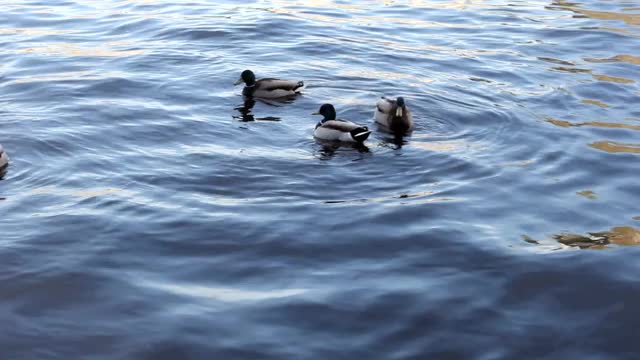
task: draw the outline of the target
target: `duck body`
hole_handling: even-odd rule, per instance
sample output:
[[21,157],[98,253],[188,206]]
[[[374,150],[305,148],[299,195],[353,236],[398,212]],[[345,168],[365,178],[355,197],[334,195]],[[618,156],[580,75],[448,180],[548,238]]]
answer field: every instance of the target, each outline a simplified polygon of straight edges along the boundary
[[330,104],[324,104],[315,115],[323,115],[324,119],[316,124],[314,132],[314,137],[324,140],[334,141],[363,143],[368,138],[371,132],[366,126],[359,125],[347,120],[340,119],[336,119],[336,115],[334,107]]
[[1,169],[5,168],[8,164],[9,160],[8,156],[4,150],[1,144],[0,145],[0,169]]
[[246,83],[242,93],[244,96],[248,97],[271,98],[269,99],[296,96],[304,85],[304,81],[298,81],[284,80],[272,78],[267,78],[256,80],[254,73],[250,70],[243,71],[239,80],[234,84]]
[[411,132],[413,129],[414,125],[411,112],[405,103],[404,98],[400,97],[394,100],[383,97],[377,102],[374,116],[375,122],[382,126],[387,130],[397,135],[404,135]]

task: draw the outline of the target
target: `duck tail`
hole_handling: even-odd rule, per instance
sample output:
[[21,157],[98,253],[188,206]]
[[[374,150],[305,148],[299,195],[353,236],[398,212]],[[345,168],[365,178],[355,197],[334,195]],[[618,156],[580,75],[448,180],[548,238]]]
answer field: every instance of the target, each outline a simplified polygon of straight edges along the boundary
[[351,131],[351,135],[355,141],[360,142],[364,142],[369,136],[372,132],[371,130],[370,130],[366,127],[360,127]]

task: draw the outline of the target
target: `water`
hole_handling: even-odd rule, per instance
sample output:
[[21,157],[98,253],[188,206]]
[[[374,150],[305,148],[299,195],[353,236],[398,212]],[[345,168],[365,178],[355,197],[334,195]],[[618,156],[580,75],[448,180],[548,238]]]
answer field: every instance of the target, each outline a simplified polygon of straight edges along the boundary
[[[0,353],[6,359],[637,359],[640,348],[634,336],[640,325],[638,271],[640,220],[638,171],[640,157],[640,1],[333,1],[177,2],[144,0],[55,2],[8,0],[0,16],[0,141],[13,160],[0,185]],[[404,95],[418,125],[413,135],[400,143],[376,131],[363,148],[317,143],[312,137],[315,110],[324,102],[334,103],[339,116],[371,126],[375,100],[382,96]],[[294,102],[259,101],[247,108],[234,82],[246,67],[259,76],[304,80],[308,88]]]

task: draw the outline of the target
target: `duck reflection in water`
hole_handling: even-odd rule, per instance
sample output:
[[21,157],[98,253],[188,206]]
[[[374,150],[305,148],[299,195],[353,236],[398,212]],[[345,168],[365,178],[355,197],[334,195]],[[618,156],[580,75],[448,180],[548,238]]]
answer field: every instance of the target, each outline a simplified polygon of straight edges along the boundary
[[255,105],[255,99],[248,98],[244,100],[243,104],[239,106],[234,108],[236,110],[240,112],[240,115],[233,115],[233,118],[245,122],[250,122],[255,121],[255,117],[252,113],[253,106]]
[[401,148],[409,142],[405,140],[405,136],[399,134],[395,134],[395,135],[381,137],[383,141],[378,145],[380,146],[395,149],[393,150],[398,150],[403,149]]
[[267,116],[265,117],[255,117],[253,113],[253,108],[258,101],[269,106],[275,107],[279,107],[284,104],[288,104],[292,103],[294,99],[292,98],[272,99],[268,100],[258,99],[250,97],[244,97],[244,100],[242,104],[233,109],[236,110],[241,114],[231,116],[236,120],[244,122],[263,121],[281,121],[280,117]]
[[[339,149],[345,149],[344,153],[352,152],[348,150],[356,150],[360,154],[366,154],[370,153],[370,149],[362,143],[350,143],[330,141],[316,139],[315,142],[321,147],[317,151],[318,156],[317,157],[322,160],[329,160],[331,159],[340,152]],[[354,161],[363,159],[360,157],[354,160]]]

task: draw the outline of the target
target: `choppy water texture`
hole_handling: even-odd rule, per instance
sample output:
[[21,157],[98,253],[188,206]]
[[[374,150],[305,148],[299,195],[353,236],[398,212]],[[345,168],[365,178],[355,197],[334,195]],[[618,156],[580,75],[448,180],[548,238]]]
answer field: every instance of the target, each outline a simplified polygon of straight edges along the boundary
[[[179,2],[145,0],[48,2],[4,0],[0,17],[0,140],[13,161],[0,184],[0,347],[3,359],[637,359],[640,350],[637,340],[640,257],[640,233],[640,101],[640,1],[331,1]],[[413,135],[402,142],[376,131],[362,148],[317,143],[312,137],[315,110],[324,102],[334,103],[340,116],[371,126],[377,97],[404,95],[418,125]],[[259,101],[247,108],[233,82],[246,67],[261,76],[305,80],[305,93],[290,103]]]

